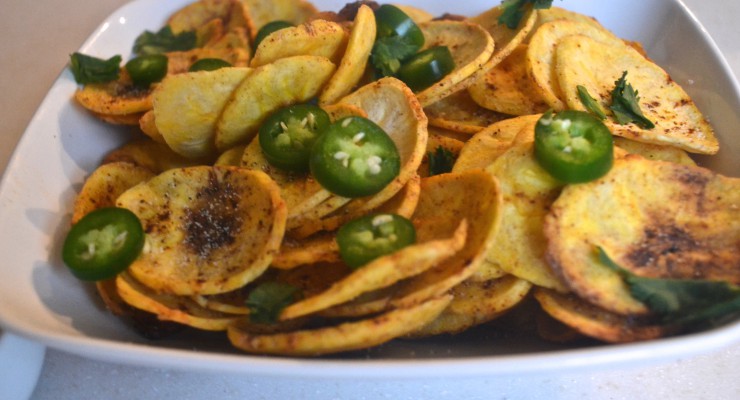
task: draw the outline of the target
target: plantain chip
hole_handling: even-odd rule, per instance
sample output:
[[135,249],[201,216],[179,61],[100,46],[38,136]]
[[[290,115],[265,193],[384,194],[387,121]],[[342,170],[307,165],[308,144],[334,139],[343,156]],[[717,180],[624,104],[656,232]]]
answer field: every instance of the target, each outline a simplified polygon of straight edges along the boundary
[[494,41],[490,34],[479,25],[463,21],[437,20],[424,23],[419,26],[425,37],[425,48],[436,46],[447,46],[450,51],[455,62],[455,69],[433,85],[417,93],[418,100],[424,106],[430,105],[460,90],[459,84],[475,73],[484,63],[490,59],[494,49]]
[[421,8],[409,5],[399,4],[392,4],[398,8],[402,11],[418,25],[422,23],[430,21],[434,19],[434,15]]
[[618,274],[600,263],[595,255],[596,247],[601,247],[616,263],[640,276],[660,278],[724,280],[736,284],[740,283],[740,253],[736,250],[740,239],[740,199],[740,178],[729,178],[699,167],[649,160],[637,155],[628,155],[615,161],[612,170],[600,179],[584,184],[567,186],[553,205],[545,220],[544,231],[548,241],[547,258],[550,264],[578,296],[604,309],[624,315],[646,314],[648,309],[632,297]]
[[[498,235],[486,258],[495,267],[492,273],[497,274],[499,269],[539,286],[566,292],[566,286],[559,280],[545,260],[545,254],[547,243],[542,229],[545,217],[552,203],[558,196],[563,185],[540,167],[534,157],[532,142],[513,146],[487,167],[486,171],[499,180],[503,196],[502,221]],[[482,280],[488,279],[488,271],[481,269],[475,278]]]
[[444,237],[450,226],[455,226],[462,221],[468,221],[468,234],[464,247],[453,257],[403,283],[391,301],[394,306],[407,306],[442,294],[473,275],[485,262],[486,255],[496,239],[498,228],[501,223],[501,193],[497,182],[492,176],[481,170],[472,170],[461,173],[451,173],[433,176],[422,180],[421,195],[412,220],[417,228],[417,237],[420,241],[426,238]]
[[567,106],[573,109],[586,109],[577,97],[577,85],[584,86],[593,97],[607,110],[611,102],[611,93],[623,72],[627,72],[626,80],[639,95],[639,106],[645,117],[654,123],[655,127],[651,129],[642,128],[633,123],[623,125],[609,121],[608,125],[613,134],[648,143],[676,146],[692,153],[713,154],[719,150],[719,144],[712,128],[686,92],[660,67],[647,59],[637,51],[623,43],[603,43],[585,36],[577,35],[563,38],[558,46],[556,58],[557,76]]
[[188,297],[169,294],[159,293],[135,280],[132,276],[125,272],[117,276],[115,282],[118,295],[128,304],[136,308],[156,315],[160,320],[171,321],[203,330],[216,331],[226,330],[228,326],[238,321],[239,317],[210,310],[203,307]]
[[138,125],[140,120],[146,113],[120,114],[122,115],[110,114],[112,115],[97,113],[93,112],[92,114],[99,119],[107,123],[115,125],[124,125],[133,126]]
[[508,57],[515,48],[525,41],[535,25],[539,11],[529,7],[523,14],[518,26],[514,29],[509,28],[504,24],[499,24],[499,19],[504,9],[501,4],[469,19],[470,22],[481,25],[491,36],[495,44],[495,48],[494,52],[488,61],[480,67],[478,71],[462,84],[458,88],[465,88],[467,87],[497,65],[504,59]]
[[[453,168],[453,172],[460,172],[471,169],[487,167],[508,149],[514,143],[520,141],[525,142],[534,140],[533,132],[535,124],[541,115],[537,114],[535,115],[521,116],[503,120],[490,125],[476,134],[468,140],[460,151]],[[527,137],[532,136],[528,141],[524,139],[525,135]]]
[[184,51],[176,51],[165,53],[168,59],[168,67],[167,74],[172,75],[186,73],[194,63],[202,59],[214,58],[223,60],[235,67],[247,67],[249,62],[249,53],[247,49],[242,48],[220,47],[210,47],[208,48],[200,48]]
[[151,90],[134,86],[127,74],[122,70],[121,76],[118,80],[106,83],[88,84],[81,88],[76,90],[74,97],[76,101],[86,109],[92,112],[96,115],[107,116],[116,116],[135,115],[139,116],[152,108]]
[[335,64],[339,62],[347,45],[348,34],[339,23],[323,20],[314,20],[303,24],[278,30],[268,35],[259,44],[251,61],[251,67],[258,67],[279,59],[293,56],[308,55],[323,57],[329,59]]
[[233,166],[237,167],[241,165],[244,153],[246,149],[246,145],[240,145],[229,149],[221,153],[218,157],[214,163],[215,166]]
[[620,137],[614,137],[614,145],[624,150],[629,153],[637,154],[651,160],[659,160],[672,162],[685,165],[696,165],[695,161],[683,150],[676,147],[663,145],[658,145],[640,142]]
[[155,176],[151,170],[128,162],[114,162],[101,165],[86,179],[80,191],[75,200],[72,218],[72,225],[90,212],[103,207],[110,207],[114,206],[118,196],[130,188]]
[[206,26],[216,20],[220,21],[221,26],[227,30],[237,27],[241,27],[251,31],[253,28],[251,18],[240,1],[236,0],[200,0],[182,7],[168,18],[167,24],[175,35],[187,31],[193,31]]
[[401,280],[420,273],[457,253],[465,244],[467,232],[467,224],[462,222],[451,236],[447,235],[428,240],[420,240],[415,244],[410,245],[390,254],[378,258],[361,267],[342,279],[336,282],[325,291],[292,304],[284,309],[280,316],[280,320],[287,320],[311,314],[351,300],[364,293],[388,287]]
[[253,70],[236,89],[219,118],[217,123],[216,140],[216,147],[222,151],[239,144],[248,143],[255,135],[262,121],[272,112],[283,106],[308,100],[318,94],[335,70],[334,64],[324,57],[308,56],[296,56],[281,59]]
[[207,159],[193,159],[187,158],[172,151],[167,145],[146,139],[133,140],[110,152],[103,158],[103,163],[122,162],[128,162],[147,169],[156,174],[163,172],[169,169],[187,167],[207,163]]
[[304,356],[326,354],[360,349],[375,346],[405,335],[434,319],[451,302],[451,296],[442,296],[417,305],[412,307],[396,309],[374,317],[354,322],[348,322],[333,326],[310,330],[298,331],[268,335],[251,334],[234,326],[228,328],[228,336],[232,344],[238,348],[251,353],[290,355],[300,355]]
[[566,109],[570,104],[565,103],[565,92],[561,89],[556,70],[556,50],[559,46],[559,42],[565,37],[576,35],[582,35],[590,37],[609,46],[619,47],[625,45],[620,39],[604,28],[598,27],[590,23],[564,19],[558,19],[541,25],[534,33],[530,39],[526,54],[526,67],[529,75],[534,82],[534,87],[540,97],[552,108],[557,111]]
[[361,5],[353,22],[347,43],[346,50],[336,71],[320,95],[319,101],[322,105],[334,103],[347,94],[358,84],[364,74],[376,35],[376,26],[374,13],[371,8],[366,5]]
[[252,39],[264,25],[275,20],[282,20],[297,25],[305,22],[311,16],[317,13],[315,6],[308,1],[302,0],[240,0],[244,5],[250,18],[253,21],[254,27]]
[[452,288],[450,293],[454,298],[446,309],[434,320],[420,329],[411,333],[411,337],[420,337],[444,334],[454,334],[495,319],[522,301],[529,292],[532,285],[528,282],[509,275],[489,281],[475,281],[467,280]]
[[218,118],[234,91],[251,72],[249,68],[223,68],[213,71],[201,71],[168,76],[153,92],[154,118],[156,129],[170,148],[177,153],[192,158],[214,156],[216,152],[215,139]]
[[201,166],[166,171],[154,178],[123,193],[117,200],[117,205],[131,210],[139,217],[146,233],[144,250],[128,269],[133,277],[157,292],[181,295],[210,294],[224,293],[239,288],[262,274],[279,248],[283,236],[287,212],[277,186],[265,173],[230,167],[215,167]]
[[[598,29],[605,29],[595,18],[559,7],[554,6],[549,8],[537,10],[537,18],[530,34],[534,33],[542,25],[555,20],[569,20],[591,24]],[[525,43],[529,41],[529,38],[525,39]]]
[[138,120],[138,124],[141,131],[148,137],[154,141],[162,144],[166,144],[163,136],[158,130],[156,126],[154,113],[153,110],[149,110],[142,115]]
[[527,45],[521,44],[514,49],[508,57],[504,59],[485,74],[480,76],[467,90],[474,101],[481,106],[500,113],[514,115],[525,115],[542,113],[547,110],[549,106],[534,87],[534,83],[528,74],[525,61],[527,50]]
[[670,332],[665,327],[655,324],[651,324],[643,319],[630,316],[619,315],[597,307],[584,301],[572,294],[564,294],[538,287],[534,292],[534,296],[547,314],[584,335],[603,341],[613,343],[621,343],[660,338]]
[[474,134],[486,127],[494,123],[509,117],[509,116],[483,108],[471,98],[467,90],[460,90],[424,108],[428,118],[430,126],[436,127],[466,134]]

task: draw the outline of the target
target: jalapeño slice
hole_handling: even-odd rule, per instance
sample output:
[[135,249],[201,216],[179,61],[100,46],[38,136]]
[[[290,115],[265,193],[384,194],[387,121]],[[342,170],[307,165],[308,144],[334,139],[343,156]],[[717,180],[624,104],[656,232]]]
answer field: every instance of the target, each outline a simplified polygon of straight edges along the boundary
[[139,256],[144,244],[144,234],[142,226],[137,216],[129,210],[123,208],[107,207],[92,211],[72,226],[65,240],[62,251],[63,261],[78,279],[89,281],[109,279],[126,269]]
[[403,63],[397,73],[397,77],[409,86],[415,93],[425,89],[437,82],[454,70],[455,64],[448,46],[436,46],[418,53]]
[[538,121],[535,127],[534,155],[540,165],[555,178],[566,183],[577,183],[590,181],[599,178],[609,171],[613,162],[613,139],[610,130],[596,117],[584,111],[567,110],[554,114],[550,111],[544,114]]
[[324,110],[317,106],[309,104],[298,104],[283,108],[269,116],[261,126],[259,130],[258,139],[264,155],[270,164],[285,170],[299,172],[308,171],[309,157],[312,146],[318,137],[330,125],[330,118]]
[[386,37],[397,36],[403,38],[406,42],[419,48],[423,46],[424,42],[424,36],[421,30],[407,14],[397,7],[389,4],[383,4],[374,12],[375,16],[377,28],[377,37]]
[[282,29],[289,28],[295,26],[291,23],[286,21],[280,20],[276,20],[268,23],[263,26],[257,33],[254,40],[253,46],[254,52],[258,48],[259,44],[269,35],[274,32],[278,31]]
[[373,122],[363,117],[348,117],[339,120],[329,126],[325,132],[316,141],[311,151],[309,166],[314,178],[325,188],[336,195],[353,198],[372,195],[378,192],[399,175],[401,162],[399,153],[395,144],[385,131]]
[[416,242],[416,234],[414,226],[407,218],[394,214],[376,214],[362,217],[351,221],[343,225],[337,232],[336,240],[339,246],[340,256],[345,263],[352,268],[358,268],[379,257],[396,251]]
[[198,60],[191,65],[188,71],[190,72],[203,71],[212,71],[227,67],[231,67],[232,64],[222,59],[216,58],[204,58]]
[[136,57],[132,59],[125,64],[125,67],[134,84],[138,86],[148,86],[153,83],[158,82],[166,76],[168,67],[168,57],[162,54],[153,54]]

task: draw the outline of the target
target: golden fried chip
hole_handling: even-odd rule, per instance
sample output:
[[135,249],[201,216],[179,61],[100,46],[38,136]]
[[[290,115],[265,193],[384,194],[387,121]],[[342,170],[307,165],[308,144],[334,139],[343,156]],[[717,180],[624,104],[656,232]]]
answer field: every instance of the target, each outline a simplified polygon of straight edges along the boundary
[[119,80],[106,83],[88,84],[76,91],[74,96],[76,101],[86,109],[96,114],[105,116],[138,115],[152,109],[151,90],[138,87],[133,84],[124,72]]
[[658,145],[640,142],[620,137],[614,137],[614,145],[624,150],[629,153],[636,154],[651,160],[659,160],[672,162],[685,165],[696,165],[695,161],[684,150],[672,146]]
[[351,300],[364,293],[387,287],[401,280],[418,274],[434,266],[457,253],[465,244],[467,232],[467,224],[463,222],[457,228],[452,236],[446,235],[427,240],[420,240],[415,244],[410,245],[390,254],[382,256],[355,270],[344,278],[336,282],[325,291],[297,302],[283,309],[279,319],[286,320],[291,319],[314,313]]
[[348,94],[358,83],[364,74],[367,64],[376,36],[376,26],[374,12],[366,5],[361,5],[353,22],[345,51],[337,70],[329,81],[319,97],[320,104],[331,104]]
[[433,321],[418,330],[411,333],[411,337],[420,337],[443,334],[453,334],[458,333],[477,325],[493,320],[522,301],[526,296],[532,285],[527,281],[508,275],[498,279],[480,282],[467,280],[454,287],[450,292],[453,297],[452,303]]
[[497,180],[482,170],[472,170],[461,173],[452,173],[437,175],[423,179],[420,199],[412,219],[417,229],[417,239],[421,241],[427,238],[444,237],[450,226],[455,226],[461,221],[467,221],[469,227],[465,245],[456,255],[404,283],[396,293],[392,303],[396,306],[406,306],[440,295],[471,276],[485,263],[486,255],[496,239],[498,228],[501,223],[501,193]]
[[208,24],[215,19],[221,21],[221,25],[227,30],[236,27],[242,27],[250,30],[254,29],[250,17],[239,0],[199,0],[183,7],[171,15],[167,21],[167,24],[174,34],[195,30]]
[[504,119],[509,118],[509,116],[483,108],[471,98],[467,90],[460,90],[424,108],[426,114],[429,120],[429,125],[432,126],[466,134],[475,134],[487,126]]
[[455,69],[433,85],[417,93],[418,100],[424,106],[430,105],[454,93],[460,89],[458,85],[476,72],[480,66],[490,59],[494,49],[494,41],[490,34],[480,25],[463,21],[440,20],[426,22],[419,26],[425,36],[425,48],[436,46],[447,46],[450,51],[455,62]]
[[347,45],[348,35],[342,26],[335,22],[320,20],[315,20],[298,26],[277,30],[266,37],[259,44],[251,61],[251,67],[258,67],[282,58],[304,55],[309,55],[323,57],[328,59],[335,63],[339,62]]
[[647,313],[647,307],[632,297],[618,274],[599,262],[595,252],[599,246],[620,266],[640,276],[660,278],[725,280],[735,284],[740,283],[740,254],[737,250],[740,234],[740,178],[728,178],[702,168],[646,159],[635,154],[616,159],[610,172],[600,179],[584,184],[567,186],[553,205],[545,221],[544,230],[548,240],[547,255],[550,264],[577,295],[602,308],[623,315]]
[[[563,185],[540,167],[533,156],[533,143],[524,143],[512,147],[485,169],[499,180],[503,196],[502,219],[498,235],[486,258],[493,265],[495,275],[499,269],[537,285],[562,291],[568,290],[553,272],[545,260],[545,252],[547,244],[542,228],[545,218],[551,204],[558,196]],[[488,271],[481,269],[474,279],[488,280]]]
[[590,37],[609,46],[619,47],[625,45],[620,39],[604,28],[600,28],[590,23],[563,19],[559,19],[541,25],[531,37],[526,54],[526,67],[530,76],[534,82],[534,87],[540,97],[556,111],[565,110],[571,103],[565,104],[566,94],[561,88],[556,69],[556,51],[559,47],[559,43],[563,38],[574,35],[582,35]]
[[420,304],[413,307],[396,309],[372,318],[318,329],[292,332],[270,335],[255,335],[241,330],[237,327],[230,327],[228,331],[229,339],[234,346],[250,353],[257,353],[291,355],[318,355],[360,349],[375,346],[404,335],[422,326],[435,318],[450,302],[452,296],[444,296]]
[[172,75],[186,73],[194,63],[201,59],[214,58],[223,60],[235,67],[247,67],[249,60],[249,54],[247,50],[242,48],[216,48],[210,47],[208,48],[198,48],[186,51],[177,51],[165,53],[168,59],[168,69],[167,74]]
[[204,330],[217,331],[226,330],[228,326],[238,321],[239,317],[206,309],[188,297],[169,294],[160,293],[138,282],[125,272],[118,275],[115,282],[117,291],[121,298],[128,304],[138,309],[146,311],[156,315],[160,320],[172,321]]
[[246,146],[241,144],[240,146],[236,146],[221,153],[214,163],[215,166],[241,166],[243,156],[245,152]]
[[476,134],[467,141],[461,150],[453,167],[453,172],[460,172],[471,169],[487,167],[509,148],[517,139],[522,132],[533,132],[537,121],[541,115],[535,115],[521,116],[500,121],[490,125]]
[[402,11],[418,25],[431,20],[434,19],[434,15],[421,8],[409,5],[399,4],[392,4],[398,8]]
[[153,110],[149,110],[140,117],[138,123],[140,129],[143,133],[154,141],[159,143],[166,144],[163,136],[158,130],[156,126],[155,120],[155,116]]
[[265,173],[232,167],[214,167],[200,166],[166,171],[154,178],[123,193],[117,200],[117,206],[130,209],[138,216],[147,233],[144,250],[128,269],[134,278],[158,292],[183,295],[224,293],[238,288],[255,279],[267,268],[282,241],[287,212],[277,186]]
[[146,113],[121,114],[121,115],[112,114],[110,115],[106,114],[102,114],[93,112],[93,115],[98,118],[107,123],[115,125],[126,125],[133,126],[138,125],[140,120]]
[[490,34],[494,41],[495,48],[494,52],[490,58],[475,74],[458,86],[458,88],[465,88],[467,87],[497,65],[504,59],[518,46],[525,40],[532,30],[537,19],[538,11],[531,8],[527,9],[521,19],[518,26],[514,29],[510,29],[504,24],[499,24],[498,20],[503,11],[503,7],[499,5],[469,19],[470,22],[481,25]]
[[155,174],[148,169],[128,162],[114,162],[101,165],[87,178],[75,200],[72,218],[72,225],[93,210],[104,207],[110,207],[114,206],[118,196],[130,188],[155,176]]
[[232,95],[217,123],[216,144],[218,149],[225,150],[238,144],[248,143],[255,135],[262,121],[272,112],[283,106],[308,100],[318,94],[335,70],[334,64],[326,58],[313,56],[297,56],[280,59],[255,69],[245,78]]
[[541,113],[547,110],[549,106],[534,87],[534,83],[527,72],[525,60],[528,46],[523,44],[516,47],[507,58],[503,60],[485,74],[480,76],[468,89],[471,98],[482,107],[501,113],[513,115],[525,115]]
[[563,38],[558,45],[556,59],[557,79],[568,108],[585,110],[577,95],[577,85],[584,86],[606,111],[613,100],[611,95],[616,82],[626,70],[626,80],[639,95],[639,106],[646,118],[654,123],[655,127],[651,129],[644,129],[632,123],[621,125],[611,121],[608,125],[613,134],[644,142],[663,145],[672,145],[693,153],[714,154],[720,149],[712,128],[686,92],[660,67],[644,57],[638,52],[626,44],[604,43],[585,36],[577,35]]
[[218,118],[234,91],[252,70],[245,68],[222,68],[214,71],[203,71],[173,75],[169,76],[158,85],[153,94],[154,120],[157,130],[171,149],[181,155],[192,158],[212,156],[216,154],[215,137]]
[[595,18],[559,7],[554,6],[549,8],[537,10],[537,17],[531,33],[534,33],[542,25],[555,20],[559,20],[563,19],[592,24],[595,27],[599,29],[605,29]]
[[267,23],[277,20],[282,20],[297,25],[305,22],[311,16],[317,13],[316,8],[309,1],[301,0],[240,0],[246,8],[247,12],[254,24],[254,29],[252,37]]
[[665,336],[668,332],[667,328],[656,324],[651,324],[638,318],[616,314],[590,304],[571,294],[563,294],[550,290],[538,288],[534,292],[534,296],[547,314],[584,335],[610,343],[622,343],[653,339]]
[[207,163],[208,159],[190,159],[174,152],[165,144],[146,139],[129,141],[128,142],[107,154],[103,159],[103,163],[120,162],[128,162],[148,169],[156,174],[160,173],[173,168],[179,168]]

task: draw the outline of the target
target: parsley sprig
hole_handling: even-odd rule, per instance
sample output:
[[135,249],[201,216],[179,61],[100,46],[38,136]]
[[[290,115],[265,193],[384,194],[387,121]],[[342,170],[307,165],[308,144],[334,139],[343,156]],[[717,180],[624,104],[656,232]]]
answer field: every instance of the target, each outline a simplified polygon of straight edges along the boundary
[[[624,125],[632,122],[644,129],[652,129],[655,127],[654,123],[644,116],[640,108],[638,92],[626,81],[627,71],[624,71],[621,77],[615,82],[615,86],[611,93],[611,104],[609,107],[617,123]],[[593,98],[584,86],[577,85],[577,93],[581,102],[587,110],[602,119],[606,119],[606,114],[599,104],[597,100]]]
[[633,297],[642,302],[657,316],[662,324],[687,328],[703,326],[712,327],[725,322],[729,319],[740,315],[740,287],[723,281],[715,281],[696,279],[665,279],[641,277],[623,268],[610,258],[603,248],[598,247],[598,253],[599,261],[606,266],[620,275]]
[[504,0],[501,6],[503,10],[498,20],[498,24],[505,24],[510,29],[516,29],[524,16],[528,5],[530,5],[535,9],[549,9],[552,5],[552,0]]
[[186,31],[175,35],[169,26],[165,26],[157,32],[145,31],[136,38],[133,49],[134,54],[139,56],[143,55],[160,54],[173,51],[185,51],[190,50],[196,47],[197,38],[194,31]]
[[246,304],[250,311],[250,321],[254,323],[259,323],[266,324],[275,323],[283,309],[295,301],[298,297],[300,293],[299,289],[291,285],[278,282],[265,282],[258,286],[250,292]]
[[624,71],[621,77],[615,83],[615,87],[611,93],[612,103],[610,107],[618,123],[623,125],[632,122],[645,129],[651,129],[655,127],[654,123],[645,117],[640,109],[638,92],[631,85],[627,83],[626,79],[627,71]]
[[428,153],[429,169],[429,175],[432,176],[441,174],[451,172],[455,161],[455,157],[451,151],[439,145],[434,151]]
[[103,83],[113,81],[119,79],[120,67],[122,58],[119,54],[106,60],[86,55],[81,53],[75,52],[70,57],[70,69],[77,83],[82,84]]

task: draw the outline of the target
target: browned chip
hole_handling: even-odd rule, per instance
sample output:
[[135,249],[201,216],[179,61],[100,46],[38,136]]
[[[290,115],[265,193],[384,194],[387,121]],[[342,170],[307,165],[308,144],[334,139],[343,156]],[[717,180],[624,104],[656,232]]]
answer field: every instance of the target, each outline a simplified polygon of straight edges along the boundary
[[509,117],[509,116],[483,108],[471,98],[467,90],[460,90],[424,108],[429,120],[429,125],[457,132],[468,134],[473,134],[494,123]]
[[348,34],[340,24],[324,20],[313,20],[313,21],[293,27],[278,30],[265,37],[259,44],[251,61],[251,67],[258,67],[282,58],[303,55],[319,56],[329,59],[335,64],[339,62],[347,45]]
[[277,186],[268,176],[261,172],[231,167],[214,167],[203,166],[169,170],[123,193],[116,202],[117,206],[130,209],[139,217],[146,233],[144,250],[128,269],[134,278],[157,292],[184,295],[225,293],[243,286],[261,275],[270,263],[282,240],[287,212]]
[[571,294],[563,294],[550,290],[538,288],[534,291],[534,295],[540,304],[544,311],[559,321],[587,336],[604,341],[614,343],[630,342],[653,339],[665,336],[668,332],[666,328],[634,317],[619,315],[597,307],[586,302]]
[[550,264],[577,295],[602,308],[624,315],[645,314],[648,310],[643,304],[632,297],[619,275],[599,262],[595,252],[599,246],[620,266],[640,276],[660,278],[726,280],[735,284],[740,283],[740,206],[740,178],[728,178],[702,168],[661,161],[651,161],[636,155],[629,155],[616,160],[610,172],[602,178],[588,183],[567,186],[552,206],[543,226],[548,240],[547,255]]
[[311,330],[298,331],[268,335],[251,334],[234,326],[230,327],[228,331],[229,338],[234,346],[248,352],[253,353],[292,355],[318,355],[360,349],[375,346],[406,334],[422,326],[435,318],[451,302],[451,296],[444,296],[407,308],[399,308],[369,319]]

